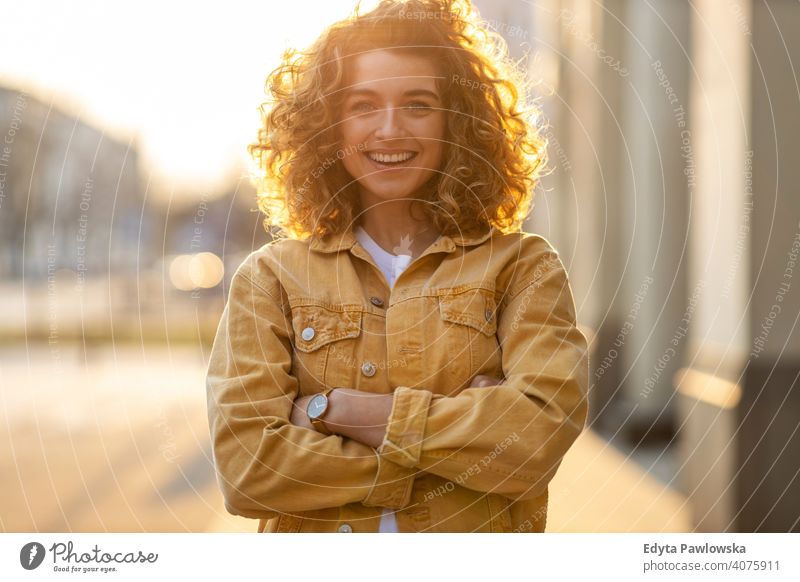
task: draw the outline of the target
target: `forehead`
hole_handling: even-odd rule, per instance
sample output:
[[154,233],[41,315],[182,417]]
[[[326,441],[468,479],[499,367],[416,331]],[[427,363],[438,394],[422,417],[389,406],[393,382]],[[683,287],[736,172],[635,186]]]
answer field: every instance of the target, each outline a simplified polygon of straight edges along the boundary
[[345,69],[345,91],[364,89],[383,92],[402,92],[412,88],[427,89],[437,93],[437,80],[441,78],[438,69],[433,61],[420,54],[397,50],[380,50],[359,54],[349,59]]

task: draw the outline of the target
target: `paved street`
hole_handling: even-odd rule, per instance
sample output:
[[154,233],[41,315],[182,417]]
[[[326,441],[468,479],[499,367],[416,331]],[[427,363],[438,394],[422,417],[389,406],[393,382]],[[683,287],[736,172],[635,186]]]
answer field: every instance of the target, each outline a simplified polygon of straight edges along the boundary
[[[0,531],[254,531],[256,522],[231,516],[224,511],[211,466],[204,383],[206,355],[197,347],[117,345],[90,349],[39,344],[26,349],[24,345],[0,347],[0,502]],[[680,495],[662,485],[591,432],[586,432],[567,456],[551,488],[550,531],[683,531],[690,529],[689,509]]]

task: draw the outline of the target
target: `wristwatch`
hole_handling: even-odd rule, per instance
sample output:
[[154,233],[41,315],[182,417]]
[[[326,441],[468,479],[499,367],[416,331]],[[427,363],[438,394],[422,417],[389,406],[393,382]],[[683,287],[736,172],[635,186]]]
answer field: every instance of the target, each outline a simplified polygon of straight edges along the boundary
[[329,387],[324,389],[321,393],[314,395],[308,403],[306,411],[309,419],[315,430],[326,435],[332,435],[333,433],[327,429],[322,420],[329,410],[329,400],[328,396],[336,387]]

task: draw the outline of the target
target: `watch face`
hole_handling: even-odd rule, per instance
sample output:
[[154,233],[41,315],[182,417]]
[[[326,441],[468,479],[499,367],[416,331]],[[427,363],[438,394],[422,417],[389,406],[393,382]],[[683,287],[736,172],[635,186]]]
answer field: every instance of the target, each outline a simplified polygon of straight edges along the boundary
[[319,393],[310,400],[307,409],[307,414],[310,419],[320,418],[327,408],[328,400],[326,396]]

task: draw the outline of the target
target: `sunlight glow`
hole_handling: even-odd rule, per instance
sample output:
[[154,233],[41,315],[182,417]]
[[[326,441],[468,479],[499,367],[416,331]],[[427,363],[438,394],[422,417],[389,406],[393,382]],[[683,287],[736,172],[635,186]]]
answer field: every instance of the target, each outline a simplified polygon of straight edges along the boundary
[[221,282],[224,274],[224,268],[222,260],[215,254],[208,252],[203,252],[192,255],[186,254],[175,256],[170,263],[169,270],[170,281],[177,290],[188,291],[201,288],[213,288]]
[[98,0],[77,0],[67,3],[54,0],[28,0],[3,6],[4,31],[0,38],[0,53],[11,57],[0,60],[0,85],[27,91],[34,97],[108,131],[109,135],[126,142],[137,136],[145,175],[181,187],[193,187],[207,191],[232,175],[246,173],[247,144],[255,137],[266,74],[276,66],[285,47],[305,48],[329,24],[353,12],[356,1],[294,0],[290,2],[251,2],[232,0],[222,5],[180,1],[105,2]]

